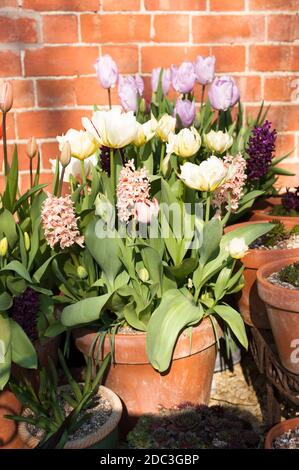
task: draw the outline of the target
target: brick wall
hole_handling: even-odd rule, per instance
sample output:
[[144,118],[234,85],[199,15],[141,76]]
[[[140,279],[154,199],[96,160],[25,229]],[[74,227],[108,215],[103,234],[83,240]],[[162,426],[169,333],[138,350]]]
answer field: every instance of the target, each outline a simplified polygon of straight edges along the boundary
[[[138,72],[144,76],[148,85],[151,69],[159,65],[166,66],[187,59],[193,60],[198,54],[214,54],[217,59],[217,73],[230,73],[236,77],[247,109],[254,111],[262,99],[271,104],[270,118],[279,131],[279,152],[290,152],[295,146],[289,161],[299,161],[299,23],[298,18],[299,0],[0,0],[0,76],[14,80],[15,97],[14,110],[9,117],[9,133],[10,144],[16,138],[19,143],[23,187],[28,184],[27,163],[24,153],[24,143],[32,134],[37,138],[41,150],[44,179],[49,180],[51,171],[48,160],[57,154],[56,135],[64,132],[70,127],[79,127],[81,117],[89,113],[91,104],[106,104],[106,95],[97,83],[93,66],[98,55],[108,53],[117,61],[121,72],[126,74]],[[112,99],[117,102],[115,91]]]

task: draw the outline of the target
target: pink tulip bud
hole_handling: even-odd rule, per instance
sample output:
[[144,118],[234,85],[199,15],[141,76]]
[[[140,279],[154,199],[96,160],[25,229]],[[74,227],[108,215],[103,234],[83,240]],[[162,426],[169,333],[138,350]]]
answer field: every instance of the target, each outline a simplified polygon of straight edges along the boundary
[[104,55],[97,59],[95,66],[97,77],[103,88],[107,89],[112,88],[116,85],[118,78],[118,68],[116,64],[112,58],[108,55]]
[[158,201],[154,197],[153,201],[147,200],[143,202],[138,202],[135,204],[136,218],[137,219],[139,223],[147,224],[151,223],[153,217],[157,217],[159,212],[159,205]]
[[27,156],[31,159],[33,159],[35,156],[38,150],[37,143],[36,144],[36,139],[33,137],[31,137],[28,141],[26,146],[26,150]]
[[68,166],[71,160],[71,146],[69,142],[67,141],[66,141],[63,146],[60,156],[59,160],[60,160],[61,165],[65,168]]
[[13,87],[11,82],[2,80],[0,84],[0,108],[3,113],[7,113],[12,108],[13,102]]

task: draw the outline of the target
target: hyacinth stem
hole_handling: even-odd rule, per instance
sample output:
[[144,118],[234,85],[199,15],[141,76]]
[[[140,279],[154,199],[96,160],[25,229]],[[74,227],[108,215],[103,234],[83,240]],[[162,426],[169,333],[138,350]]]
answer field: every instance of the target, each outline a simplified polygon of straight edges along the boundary
[[208,222],[210,219],[210,213],[211,201],[211,197],[210,193],[207,193],[206,207],[205,218],[205,222]]
[[206,85],[202,85],[202,89],[201,100],[201,108],[203,107],[204,101],[204,97]]
[[88,195],[87,188],[87,182],[85,170],[84,160],[81,160],[81,170],[82,178],[82,182],[84,186],[84,194],[87,198]]
[[112,108],[111,93],[111,88],[108,88],[108,98],[109,106],[110,110]]
[[162,143],[161,148],[160,163],[160,173],[162,173],[163,162],[165,154],[165,145],[166,144]]
[[113,195],[115,195],[115,173],[114,156],[114,152],[113,148],[110,148],[110,176],[112,185]]
[[4,171],[5,177],[7,177],[10,169],[9,166],[8,161],[7,142],[7,138],[6,119],[6,112],[3,113],[2,126],[2,130],[3,134],[2,135],[3,145],[4,165]]

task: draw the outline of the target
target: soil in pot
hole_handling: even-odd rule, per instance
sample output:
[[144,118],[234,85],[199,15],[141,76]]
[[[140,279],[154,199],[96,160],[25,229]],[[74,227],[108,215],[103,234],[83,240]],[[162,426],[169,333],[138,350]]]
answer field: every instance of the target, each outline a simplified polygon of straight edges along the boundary
[[277,281],[277,273],[280,273],[283,268],[299,261],[299,255],[295,258],[283,258],[267,264],[259,269],[257,274],[258,280],[258,291],[261,298],[266,305],[269,320],[277,349],[282,365],[288,370],[295,374],[299,374],[299,290],[282,284]]
[[299,205],[299,191],[297,191],[297,202],[296,199],[296,191],[291,191],[280,197],[270,198],[262,202],[261,208],[254,210],[250,219],[250,220],[255,221],[270,221],[274,219],[276,220],[280,220],[287,228],[291,229],[295,225],[299,225],[299,213],[298,209]]
[[[286,227],[277,221],[276,225],[280,229],[275,229],[276,233],[272,231],[254,242],[250,247],[249,251],[242,261],[244,265],[244,276],[245,284],[243,290],[237,294],[237,300],[238,308],[243,318],[244,322],[250,326],[263,329],[270,329],[270,326],[265,305],[259,296],[257,286],[257,270],[262,266],[274,260],[292,256],[299,256],[299,235],[291,232],[294,228],[290,230]],[[247,222],[230,226],[225,229],[226,233],[241,227],[245,227],[253,223],[269,222],[263,219],[263,221]]]
[[[196,403],[207,403],[209,399],[216,357],[215,336],[210,319],[204,319],[199,325],[193,328],[192,343],[188,334],[181,334],[176,345],[171,366],[166,373],[161,374],[152,367],[148,360],[146,352],[146,335],[142,333],[133,334],[128,333],[124,334],[119,333],[115,337],[115,343],[114,364],[110,366],[104,384],[116,393],[122,400],[124,407],[124,414],[121,423],[121,431],[123,436],[134,426],[141,415],[152,413],[156,413],[160,406],[169,407],[185,402]],[[100,360],[110,351],[110,344],[107,335],[100,351],[99,350],[99,341],[96,341],[97,332],[87,329],[79,329],[74,331],[75,342],[79,350],[86,356],[91,355],[91,351],[94,350],[94,357]],[[94,343],[96,348],[91,349]]]
[[21,404],[13,393],[6,389],[0,393],[0,449],[13,449],[24,448],[24,444],[19,435],[18,434],[18,430],[17,423],[4,417],[10,414],[19,415],[21,412]]
[[279,423],[272,428],[268,433],[265,440],[265,449],[299,449],[299,418],[294,418]]

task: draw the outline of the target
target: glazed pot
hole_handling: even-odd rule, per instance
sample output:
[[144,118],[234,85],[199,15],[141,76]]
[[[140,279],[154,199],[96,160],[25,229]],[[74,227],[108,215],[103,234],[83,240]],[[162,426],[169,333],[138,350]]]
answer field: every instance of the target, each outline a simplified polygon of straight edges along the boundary
[[287,229],[292,229],[294,226],[299,224],[299,217],[293,217],[274,215],[269,214],[273,207],[281,204],[281,197],[273,197],[260,202],[257,209],[253,210],[252,214],[250,218],[251,221],[258,221],[262,222],[266,221],[269,222],[273,220],[277,220],[283,223]]
[[[245,268],[243,273],[244,275],[245,285],[241,292],[237,294],[237,298],[238,308],[242,316],[244,321],[247,325],[262,329],[270,329],[270,326],[264,302],[260,299],[257,288],[257,270],[264,265],[275,260],[293,256],[299,256],[299,248],[294,249],[272,250],[249,249],[248,254],[241,260]],[[246,222],[226,227],[225,232],[226,233],[241,227],[245,227],[254,223],[269,222],[265,220],[250,222]]]
[[[116,393],[122,400],[124,407],[124,413],[121,425],[121,430],[123,435],[132,429],[141,415],[157,412],[159,406],[170,407],[186,402],[207,404],[209,399],[216,356],[215,337],[213,328],[210,320],[207,318],[194,328],[191,342],[189,335],[181,334],[176,343],[172,362],[168,371],[162,374],[155,370],[149,362],[146,352],[146,333],[136,332],[129,334],[118,333],[115,337],[114,364],[110,366],[104,384]],[[93,358],[101,360],[110,350],[109,338],[106,337],[101,349],[96,338],[97,332],[83,328],[73,331],[77,348],[86,356],[90,355],[93,349]]]
[[6,389],[0,393],[0,449],[11,449],[24,448],[24,444],[18,434],[17,423],[11,420],[4,417],[6,415],[19,415],[21,412],[21,405],[14,394]]
[[[64,447],[64,449],[111,449],[116,448],[118,441],[118,426],[122,413],[122,405],[118,396],[108,388],[100,386],[98,392],[102,397],[110,402],[112,410],[111,414],[105,423],[94,432],[79,439],[68,441]],[[26,423],[20,423],[18,432],[21,439],[25,444],[27,448],[32,449],[39,445],[40,439],[30,433]],[[67,385],[59,387],[59,389],[65,391],[70,392],[70,387]],[[27,416],[31,414],[31,410],[27,409],[23,411],[23,416]]]
[[273,449],[273,442],[280,436],[286,432],[299,428],[299,418],[297,417],[298,418],[289,419],[285,421],[279,423],[272,427],[268,433],[267,433],[265,441],[265,446],[264,444],[265,449]]
[[272,284],[266,279],[273,273],[278,272],[284,267],[289,265],[299,260],[299,256],[290,258],[282,258],[260,267],[257,273],[258,283],[258,291],[261,299],[265,302],[269,320],[277,349],[282,365],[288,370],[295,374],[299,374],[299,290],[293,290]]

